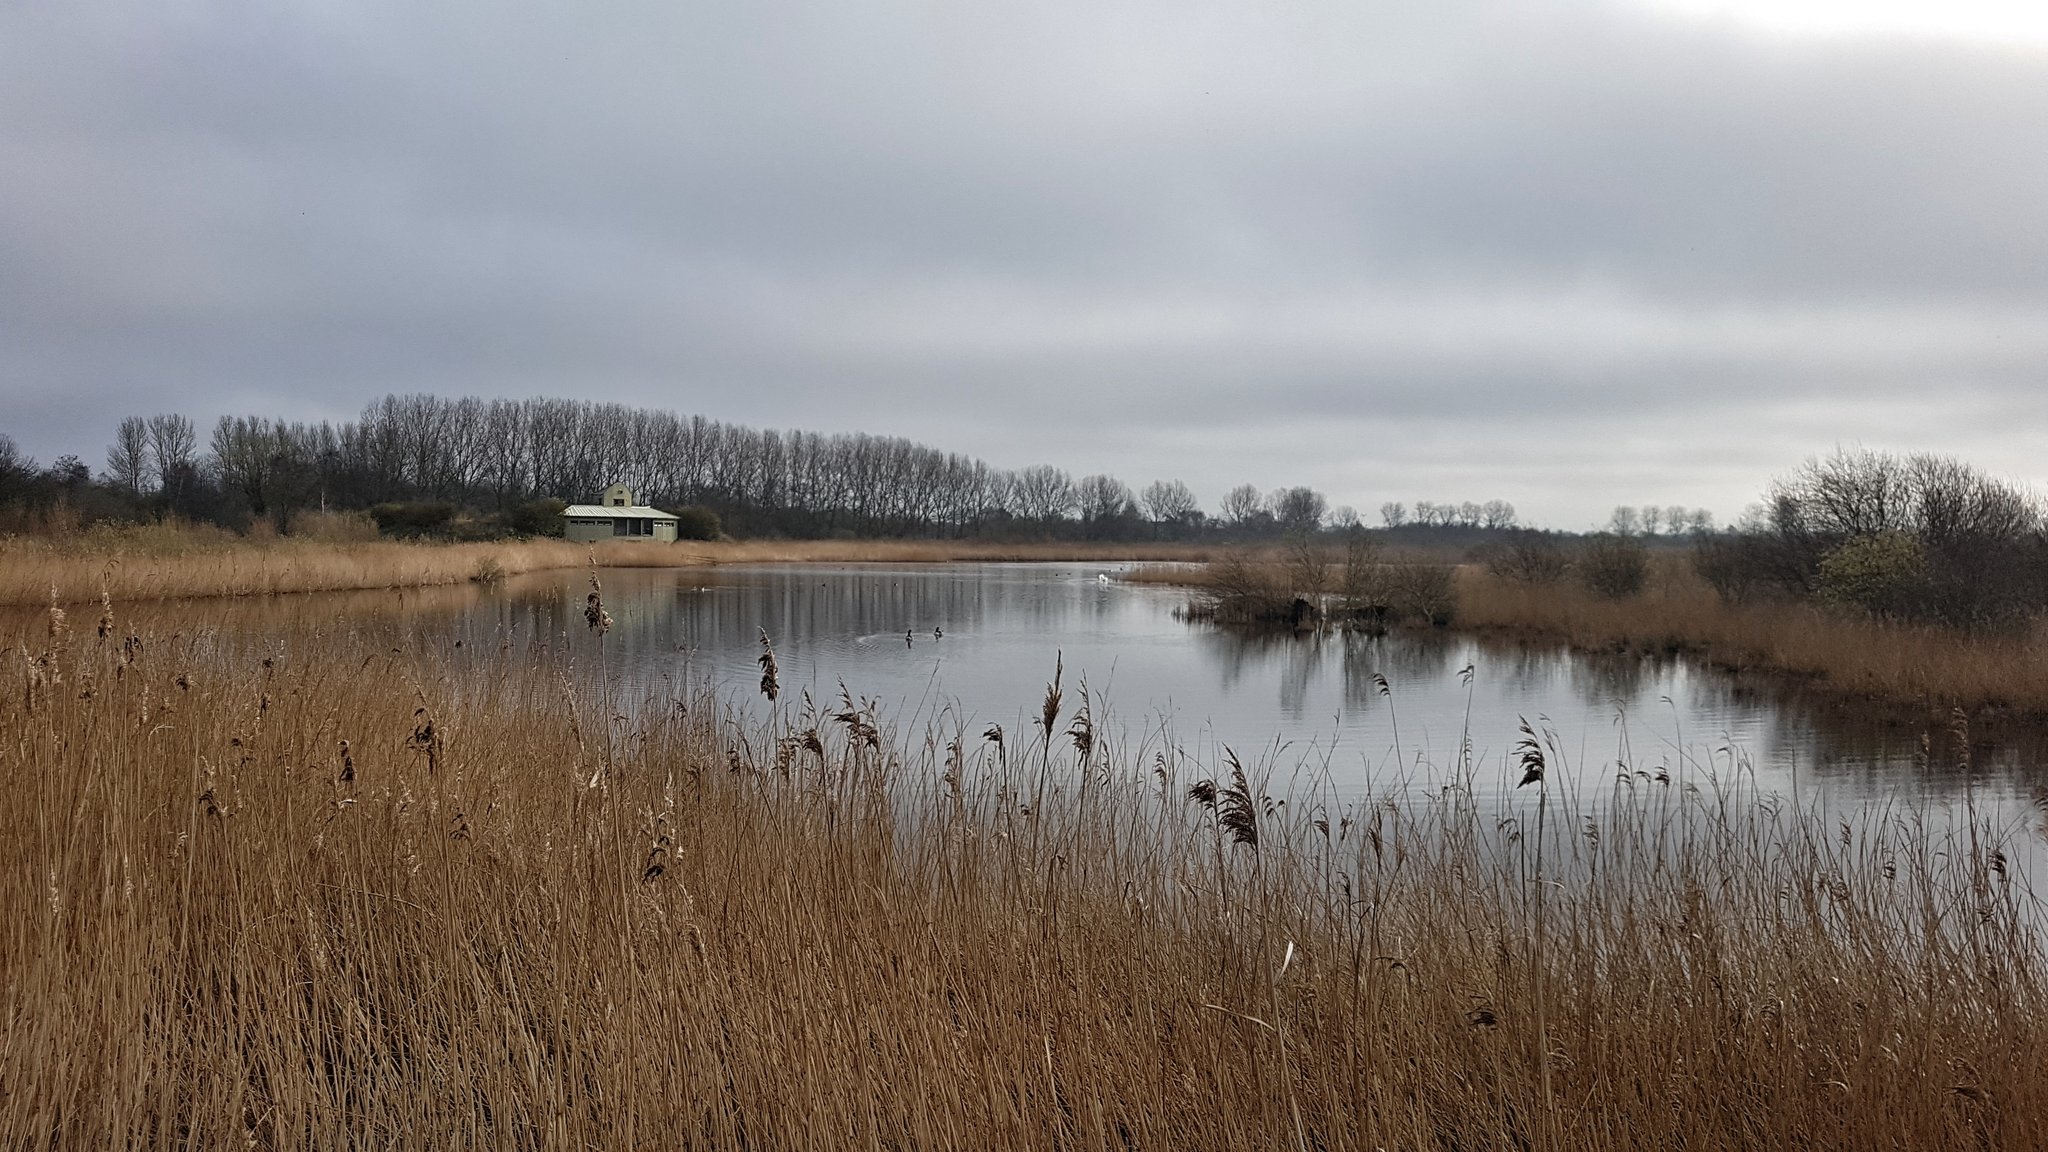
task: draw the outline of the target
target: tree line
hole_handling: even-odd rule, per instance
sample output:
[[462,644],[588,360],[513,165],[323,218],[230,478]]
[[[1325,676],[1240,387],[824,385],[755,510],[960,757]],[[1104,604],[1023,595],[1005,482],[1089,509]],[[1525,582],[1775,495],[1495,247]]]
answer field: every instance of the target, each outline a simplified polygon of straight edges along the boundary
[[1882,617],[1974,628],[2023,624],[2048,610],[2048,510],[2036,494],[1945,456],[1847,450],[1814,460],[1771,483],[1763,501],[1732,530],[1702,540],[1694,553],[1697,569],[1727,601],[1785,596],[1833,603]]
[[[129,416],[118,423],[97,484],[76,457],[64,457],[64,476],[54,478],[8,447],[0,473],[0,505],[24,509],[62,499],[240,527],[264,519],[289,532],[293,514],[305,509],[356,510],[403,504],[439,504],[513,526],[534,502],[588,502],[613,481],[629,484],[645,504],[712,510],[733,534],[807,536],[964,536],[1117,539],[1262,538],[1358,524],[1355,510],[1331,511],[1323,494],[1301,485],[1265,492],[1246,484],[1230,491],[1212,515],[1180,479],[1156,480],[1137,490],[1107,473],[1079,477],[1047,464],[1008,470],[898,437],[755,428],[655,409],[568,399],[515,400],[392,394],[370,404],[351,422],[295,422],[256,416],[222,416],[206,436],[184,415]],[[1513,506],[1497,500],[1483,506],[1486,527],[1512,526]],[[1433,514],[1422,523],[1464,524]]]

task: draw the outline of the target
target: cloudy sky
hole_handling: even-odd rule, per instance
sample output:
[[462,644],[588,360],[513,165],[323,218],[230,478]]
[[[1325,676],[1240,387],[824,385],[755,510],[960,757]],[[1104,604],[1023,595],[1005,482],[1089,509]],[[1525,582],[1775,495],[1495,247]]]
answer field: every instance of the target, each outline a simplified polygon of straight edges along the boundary
[[608,398],[759,425],[903,434],[1013,467],[1040,462],[1142,482],[1180,476],[1212,505],[1231,484],[1309,484],[1367,510],[1388,499],[1513,500],[1529,520],[1581,528],[1622,502],[1703,505],[1732,518],[1771,475],[1838,444],[1947,451],[2029,482],[2048,469],[2048,17],[2027,3],[1804,0],[1243,0],[561,4],[0,0],[0,428],[45,461],[68,450],[97,463],[119,416],[170,410],[341,419],[385,392]]

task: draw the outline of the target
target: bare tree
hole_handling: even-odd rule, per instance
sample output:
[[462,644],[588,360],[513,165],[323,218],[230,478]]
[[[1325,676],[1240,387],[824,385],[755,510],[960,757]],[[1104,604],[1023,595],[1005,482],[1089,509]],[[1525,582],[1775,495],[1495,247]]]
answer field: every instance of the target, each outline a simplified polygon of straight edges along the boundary
[[1312,531],[1319,527],[1327,506],[1326,498],[1321,494],[1303,485],[1279,490],[1269,496],[1269,510],[1273,517],[1286,531],[1299,533]]
[[267,510],[265,499],[276,449],[276,441],[270,421],[259,417],[223,417],[218,422],[213,433],[211,447],[214,467],[223,486],[240,495],[253,513],[261,517]]
[[1259,491],[1254,485],[1245,484],[1229,490],[1221,505],[1221,519],[1234,526],[1243,528],[1254,521],[1263,509]]
[[0,501],[8,501],[26,492],[36,472],[36,461],[21,454],[15,441],[4,433],[0,433]]
[[1143,494],[1144,505],[1151,519],[1162,524],[1192,524],[1200,515],[1199,503],[1191,489],[1182,481],[1176,479],[1169,481],[1156,481],[1146,487]]
[[175,498],[179,493],[173,490],[179,477],[189,476],[196,459],[197,447],[196,429],[188,418],[179,413],[153,415],[148,422],[148,432],[151,467],[167,496]]
[[1379,511],[1384,525],[1389,528],[1398,528],[1407,522],[1408,514],[1406,506],[1400,502],[1387,502],[1382,504]]
[[1483,527],[1494,530],[1506,530],[1515,527],[1517,518],[1514,506],[1506,501],[1497,499],[1487,502],[1482,509]]
[[1077,498],[1071,478],[1066,472],[1052,466],[1040,465],[1022,469],[1016,475],[1012,491],[1017,516],[1027,520],[1048,521],[1070,515],[1076,507]]
[[1104,474],[1086,476],[1076,486],[1080,515],[1085,524],[1095,526],[1127,515],[1136,516],[1136,503],[1127,485],[1114,477]]
[[113,482],[128,490],[132,496],[141,497],[148,481],[150,468],[148,426],[142,417],[131,416],[122,419],[117,427],[114,442],[107,450],[107,472]]
[[1610,518],[1608,529],[1613,535],[1632,536],[1640,533],[1642,526],[1639,514],[1633,506],[1616,506]]

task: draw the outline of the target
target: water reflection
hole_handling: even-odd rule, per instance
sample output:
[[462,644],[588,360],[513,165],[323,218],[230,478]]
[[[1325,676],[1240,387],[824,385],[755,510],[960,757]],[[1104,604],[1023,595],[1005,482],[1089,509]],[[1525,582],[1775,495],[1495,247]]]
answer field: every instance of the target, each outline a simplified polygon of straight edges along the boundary
[[[605,668],[650,692],[684,679],[713,679],[750,707],[760,631],[774,638],[786,698],[835,699],[841,687],[874,698],[901,723],[916,724],[950,708],[968,726],[1021,723],[1061,662],[1071,706],[1084,682],[1136,730],[1167,733],[1189,753],[1278,748],[1327,761],[1338,786],[1395,766],[1397,728],[1401,758],[1450,763],[1468,729],[1480,757],[1479,782],[1507,786],[1506,758],[1522,719],[1553,731],[1587,787],[1612,787],[1614,763],[1733,771],[1746,762],[1763,788],[1822,787],[1847,797],[1954,796],[1969,787],[1991,802],[2026,804],[2043,784],[2048,741],[2037,724],[1956,734],[1941,717],[1819,700],[1730,678],[1679,658],[1593,655],[1446,632],[1311,635],[1249,634],[1187,624],[1174,614],[1183,597],[1172,589],[1102,583],[1099,565],[937,565],[616,570],[601,574],[615,628],[602,644]],[[568,651],[591,667],[598,649],[580,617],[587,575],[567,572],[521,577],[505,584],[189,603],[136,610],[159,629],[218,632],[221,644],[260,643],[268,626],[290,619],[476,659],[503,651]]]

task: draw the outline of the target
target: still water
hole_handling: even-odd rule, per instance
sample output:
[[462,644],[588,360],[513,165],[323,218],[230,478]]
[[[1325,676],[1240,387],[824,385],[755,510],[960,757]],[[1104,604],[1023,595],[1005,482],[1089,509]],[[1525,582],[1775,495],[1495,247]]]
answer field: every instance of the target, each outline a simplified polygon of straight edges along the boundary
[[[1835,803],[1951,801],[1969,787],[1978,801],[2013,813],[2029,808],[2047,780],[2048,746],[2034,729],[1964,740],[1922,717],[1751,688],[1683,659],[1596,656],[1446,632],[1250,636],[1181,620],[1182,590],[1117,582],[1115,565],[952,564],[734,567],[604,571],[604,599],[615,626],[604,642],[605,667],[639,697],[708,682],[745,708],[766,710],[756,689],[761,632],[775,645],[785,708],[835,703],[842,691],[872,700],[901,733],[936,722],[976,737],[991,724],[1022,732],[1060,668],[1068,723],[1086,688],[1097,722],[1130,752],[1168,744],[1205,763],[1227,748],[1282,780],[1308,771],[1343,794],[1446,771],[1469,732],[1476,785],[1484,791],[1513,785],[1512,753],[1522,721],[1553,735],[1565,776],[1583,793],[1611,788],[1619,764],[1703,783],[1710,778]],[[581,617],[588,575],[564,571],[519,578],[500,587],[305,599],[358,617],[394,616],[423,643],[463,641],[468,652],[564,645],[587,655],[595,648]]]

